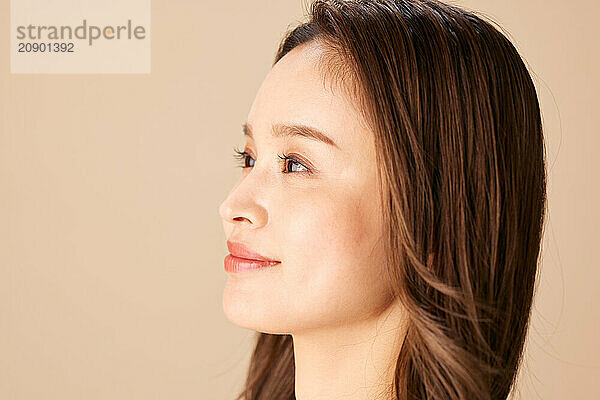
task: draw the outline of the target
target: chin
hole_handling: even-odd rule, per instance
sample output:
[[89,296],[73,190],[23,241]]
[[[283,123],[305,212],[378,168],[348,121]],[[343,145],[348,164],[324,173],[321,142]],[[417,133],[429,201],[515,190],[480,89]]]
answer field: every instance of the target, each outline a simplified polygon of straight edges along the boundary
[[283,315],[277,311],[278,307],[273,307],[273,303],[265,302],[261,299],[257,299],[256,293],[239,291],[228,283],[224,290],[222,298],[222,309],[224,314],[229,321],[239,327],[265,333],[276,334],[287,334],[291,330],[289,325],[281,322],[288,320],[289,316]]

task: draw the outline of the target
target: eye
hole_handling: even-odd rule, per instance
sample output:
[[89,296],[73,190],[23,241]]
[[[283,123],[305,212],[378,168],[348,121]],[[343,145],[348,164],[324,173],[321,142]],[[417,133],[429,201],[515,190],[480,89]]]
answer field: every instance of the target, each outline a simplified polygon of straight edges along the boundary
[[[284,169],[283,173],[295,172],[307,173],[311,173],[311,170],[302,163],[298,158],[292,155],[290,156],[284,154],[278,155],[280,159],[283,159]],[[288,172],[288,165],[290,168],[289,172]]]
[[234,147],[234,152],[233,157],[240,162],[238,166],[242,168],[253,167],[255,162],[255,160],[251,157],[249,153],[245,151],[240,151],[239,149],[235,148]]
[[[310,168],[305,165],[300,159],[293,155],[282,154],[277,156],[283,160],[283,169],[282,173],[286,174],[291,172],[298,173],[307,173],[309,174],[313,172]],[[239,161],[238,167],[243,168],[249,168],[254,167],[256,161],[252,157],[248,152],[244,151],[234,148],[234,152],[233,156],[235,160]]]

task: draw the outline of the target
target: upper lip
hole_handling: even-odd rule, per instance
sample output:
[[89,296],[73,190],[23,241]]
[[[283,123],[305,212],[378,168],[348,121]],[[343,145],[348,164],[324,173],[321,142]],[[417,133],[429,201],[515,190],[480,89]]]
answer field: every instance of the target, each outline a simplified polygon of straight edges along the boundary
[[263,256],[245,245],[239,242],[235,242],[227,241],[227,246],[230,253],[234,256],[247,259],[264,261],[279,262],[279,261]]

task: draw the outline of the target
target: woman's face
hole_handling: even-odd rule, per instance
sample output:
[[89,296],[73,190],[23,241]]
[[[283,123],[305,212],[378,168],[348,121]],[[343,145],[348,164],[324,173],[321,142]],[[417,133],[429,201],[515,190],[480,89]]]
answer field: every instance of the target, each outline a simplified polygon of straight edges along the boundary
[[[388,306],[392,300],[391,289],[385,279],[382,246],[382,214],[380,205],[373,134],[366,127],[341,90],[332,91],[317,68],[317,57],[322,49],[315,44],[309,43],[296,48],[283,57],[270,71],[260,87],[247,118],[249,135],[245,135],[245,151],[249,153],[239,179],[219,208],[227,240],[244,244],[261,255],[281,262],[274,266],[251,271],[229,272],[223,295],[223,310],[227,317],[236,325],[261,332],[293,334],[314,329],[349,323],[374,316]],[[311,127],[325,134],[333,143],[329,143],[300,135],[286,135],[282,125],[301,125]],[[301,162],[281,160],[280,155],[294,156]]]

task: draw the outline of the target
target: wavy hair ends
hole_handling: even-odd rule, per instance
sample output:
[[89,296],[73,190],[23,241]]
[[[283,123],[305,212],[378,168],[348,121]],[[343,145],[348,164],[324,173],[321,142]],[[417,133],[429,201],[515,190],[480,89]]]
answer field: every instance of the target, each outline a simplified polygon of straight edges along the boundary
[[[546,159],[540,110],[535,87],[521,56],[507,38],[489,22],[472,12],[434,0],[318,0],[311,4],[308,21],[289,31],[281,41],[274,63],[296,47],[315,40],[327,50],[321,66],[326,80],[342,83],[373,132],[376,146],[386,234],[385,243],[389,278],[408,315],[409,324],[397,362],[393,386],[396,399],[506,400],[516,379],[525,344],[538,269],[546,208]],[[294,400],[294,365],[292,336],[259,333],[240,400]]]

